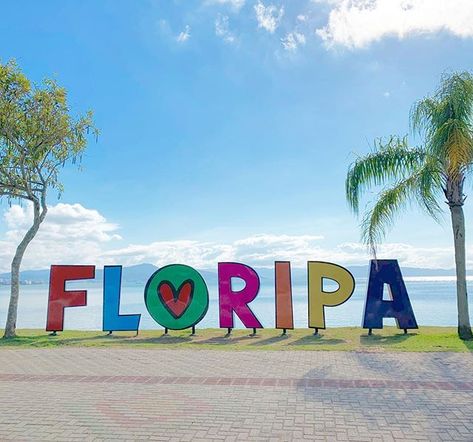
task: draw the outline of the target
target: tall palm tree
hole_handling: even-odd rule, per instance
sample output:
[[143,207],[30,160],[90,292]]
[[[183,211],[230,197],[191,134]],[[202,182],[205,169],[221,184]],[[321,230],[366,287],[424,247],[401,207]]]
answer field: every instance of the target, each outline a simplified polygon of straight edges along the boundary
[[388,227],[392,226],[398,212],[413,204],[419,205],[437,221],[442,210],[439,201],[445,199],[450,211],[453,231],[456,277],[458,317],[458,334],[461,339],[472,339],[468,305],[466,277],[465,230],[463,207],[465,201],[464,186],[465,180],[472,170],[473,160],[473,75],[467,72],[442,75],[440,86],[434,95],[423,99],[414,104],[410,116],[412,131],[423,137],[422,147],[409,147],[407,139],[394,136],[385,141],[377,139],[372,153],[358,159],[350,166],[346,180],[346,196],[349,204],[355,213],[359,213],[360,198],[368,188],[373,187],[380,189],[377,201],[365,214],[361,224],[363,241],[368,245],[376,258],[376,245],[384,238]]

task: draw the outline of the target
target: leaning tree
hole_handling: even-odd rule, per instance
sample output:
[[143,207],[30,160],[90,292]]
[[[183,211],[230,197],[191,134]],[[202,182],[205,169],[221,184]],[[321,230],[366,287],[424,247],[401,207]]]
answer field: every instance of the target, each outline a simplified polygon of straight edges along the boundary
[[444,200],[449,208],[453,233],[454,255],[455,261],[458,316],[458,334],[461,339],[472,339],[469,314],[466,277],[465,225],[463,207],[465,201],[464,186],[473,169],[473,75],[467,72],[443,75],[439,88],[433,96],[422,99],[413,106],[411,113],[411,124],[413,131],[421,135],[423,143],[418,147],[409,147],[406,138],[392,137],[385,142],[377,141],[373,152],[356,160],[350,167],[346,181],[346,194],[348,202],[354,211],[358,213],[361,194],[370,187],[385,186],[381,191],[375,204],[366,213],[362,223],[363,239],[375,253],[376,246],[383,238],[386,232],[386,228],[393,224],[397,213],[413,203],[418,204],[437,220],[441,211],[440,200]]
[[14,337],[16,333],[17,310],[18,308],[21,262],[29,243],[33,240],[46,216],[48,209],[47,200],[48,190],[54,190],[61,194],[63,187],[59,179],[59,172],[67,163],[79,164],[83,152],[87,144],[87,134],[92,133],[97,135],[90,111],[82,116],[74,117],[68,107],[66,90],[53,80],[47,79],[37,86],[33,86],[14,61],[0,65],[0,196],[11,202],[27,202],[33,207],[33,219],[30,227],[17,247],[11,265],[11,295],[4,334],[4,338]]

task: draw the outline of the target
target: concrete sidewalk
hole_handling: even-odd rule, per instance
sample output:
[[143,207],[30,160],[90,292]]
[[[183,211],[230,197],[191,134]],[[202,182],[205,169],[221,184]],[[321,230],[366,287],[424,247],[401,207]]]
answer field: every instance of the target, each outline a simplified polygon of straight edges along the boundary
[[473,440],[473,356],[469,353],[388,353],[276,351],[239,352],[235,351],[65,348],[61,349],[0,349],[0,440],[302,440],[353,440],[357,441],[430,440]]

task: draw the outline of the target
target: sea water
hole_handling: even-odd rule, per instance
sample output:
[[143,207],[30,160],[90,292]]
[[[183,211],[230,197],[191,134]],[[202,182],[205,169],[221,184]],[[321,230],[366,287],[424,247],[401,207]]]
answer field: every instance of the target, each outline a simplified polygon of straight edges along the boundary
[[[455,326],[457,322],[456,291],[454,277],[406,277],[405,282],[414,311],[419,326]],[[78,287],[87,289],[87,306],[69,308],[65,309],[65,329],[94,330],[102,330],[102,316],[103,292],[100,284],[83,284]],[[48,285],[21,285],[17,328],[45,328],[46,322],[48,298]],[[326,308],[326,327],[349,326],[360,326],[362,321],[367,281],[362,278],[357,278],[356,289],[351,298],[340,306]],[[121,314],[141,313],[140,329],[155,329],[162,328],[149,316],[144,303],[144,284],[124,284],[122,288],[121,301]],[[270,283],[261,285],[260,293],[250,306],[264,327],[273,328],[275,323],[274,302],[274,287]],[[294,323],[296,328],[306,328],[308,320],[307,289],[306,285],[294,285],[293,290]],[[198,328],[215,328],[219,327],[218,316],[218,287],[209,284],[210,303],[208,312],[202,321],[198,324]],[[6,320],[10,286],[0,286],[0,329]],[[395,325],[394,319],[385,319],[385,325]],[[473,281],[468,281],[469,292],[473,294]],[[239,328],[243,325],[236,318],[235,326]],[[470,301],[470,312],[473,312],[473,302]],[[69,291],[73,287],[68,285]]]

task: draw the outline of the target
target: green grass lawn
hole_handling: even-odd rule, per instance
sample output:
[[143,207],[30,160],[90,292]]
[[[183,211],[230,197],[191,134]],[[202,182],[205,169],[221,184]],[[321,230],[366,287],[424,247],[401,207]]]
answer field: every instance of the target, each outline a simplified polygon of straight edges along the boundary
[[18,337],[13,339],[0,339],[0,348],[16,348],[93,347],[104,347],[178,349],[190,348],[196,349],[243,350],[321,350],[354,351],[447,351],[465,352],[473,350],[473,341],[461,341],[456,334],[456,327],[425,327],[407,334],[393,327],[373,331],[373,335],[368,336],[367,331],[358,327],[346,327],[323,330],[315,337],[310,329],[300,329],[289,331],[287,336],[281,336],[280,330],[270,329],[259,330],[256,336],[250,336],[250,330],[234,330],[230,337],[225,337],[225,329],[198,329],[195,336],[190,336],[190,330],[178,331],[170,331],[168,335],[163,335],[163,330],[141,330],[138,336],[127,332],[117,332],[110,336],[98,331],[64,331],[55,336],[50,336],[43,330],[24,329],[18,331]]

